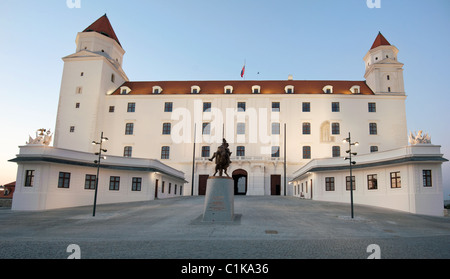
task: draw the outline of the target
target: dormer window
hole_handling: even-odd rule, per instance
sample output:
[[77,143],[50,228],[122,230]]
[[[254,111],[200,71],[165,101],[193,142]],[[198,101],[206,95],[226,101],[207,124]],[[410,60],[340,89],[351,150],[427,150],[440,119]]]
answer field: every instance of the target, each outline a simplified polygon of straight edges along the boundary
[[155,94],[159,94],[164,90],[159,86],[153,86],[152,89],[152,93]]
[[233,92],[233,86],[229,85],[228,85],[224,87],[224,93],[227,94],[232,94]]
[[129,94],[131,91],[131,89],[130,88],[126,86],[122,86],[121,88],[120,86],[120,94],[123,95]]
[[323,92],[328,94],[333,93],[333,86],[329,85],[328,85],[323,88]]
[[261,89],[259,85],[255,85],[253,86],[252,87],[252,93],[257,94],[259,94]]
[[294,86],[292,85],[287,85],[285,88],[285,93],[289,94],[293,94],[294,92]]
[[350,90],[353,94],[359,94],[360,92],[360,86],[356,85],[355,85],[351,87]]
[[200,87],[196,85],[192,86],[191,87],[191,93],[194,94],[198,94],[200,91]]

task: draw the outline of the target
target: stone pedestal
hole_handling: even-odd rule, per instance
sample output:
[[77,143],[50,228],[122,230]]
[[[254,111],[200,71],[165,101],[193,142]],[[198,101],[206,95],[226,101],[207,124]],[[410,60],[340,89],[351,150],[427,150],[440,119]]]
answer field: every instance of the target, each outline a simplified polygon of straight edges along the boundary
[[207,181],[207,185],[205,197],[205,201],[203,219],[204,222],[229,222],[233,221],[234,215],[234,182],[232,178],[226,177],[210,176]]

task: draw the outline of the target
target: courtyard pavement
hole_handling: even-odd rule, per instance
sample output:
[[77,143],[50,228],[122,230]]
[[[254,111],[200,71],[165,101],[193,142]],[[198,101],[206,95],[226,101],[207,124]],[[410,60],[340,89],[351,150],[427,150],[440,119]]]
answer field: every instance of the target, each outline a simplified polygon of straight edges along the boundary
[[[97,205],[96,217],[92,217],[92,206],[34,212],[13,211],[0,207],[0,259],[65,259],[72,256],[77,256],[83,259],[356,259],[365,259],[369,257],[420,259],[450,259],[450,218],[417,215],[374,207],[354,205],[355,218],[350,219],[350,205],[278,196],[235,196],[235,221],[227,223],[205,223],[201,221],[205,197],[197,196],[121,204]],[[75,251],[68,247],[75,243]]]

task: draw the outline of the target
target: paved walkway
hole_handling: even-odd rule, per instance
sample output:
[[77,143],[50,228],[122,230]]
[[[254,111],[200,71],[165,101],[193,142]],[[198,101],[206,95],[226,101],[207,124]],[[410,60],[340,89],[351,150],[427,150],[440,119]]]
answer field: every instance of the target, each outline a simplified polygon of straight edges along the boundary
[[[265,196],[259,197],[235,196],[235,221],[228,224],[201,223],[204,197],[183,197],[145,202],[108,205],[98,205],[96,217],[92,217],[92,206],[37,212],[19,212],[4,208],[0,209],[0,258],[41,258],[64,259],[72,254],[67,252],[69,244],[76,244],[80,249],[81,258],[129,258],[162,259],[287,259],[310,258],[366,258],[372,255],[378,255],[384,258],[450,258],[450,218],[416,215],[373,207],[355,205],[355,219],[349,218],[350,206],[345,204],[322,202],[279,196]],[[375,250],[367,249],[370,244],[376,244]]]

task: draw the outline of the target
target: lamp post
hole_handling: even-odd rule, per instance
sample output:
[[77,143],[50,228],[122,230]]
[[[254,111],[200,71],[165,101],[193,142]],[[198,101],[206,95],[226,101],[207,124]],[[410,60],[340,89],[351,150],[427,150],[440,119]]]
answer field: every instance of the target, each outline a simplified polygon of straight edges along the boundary
[[108,140],[108,138],[103,136],[103,132],[101,132],[101,138],[99,142],[93,141],[92,142],[93,145],[99,145],[99,152],[96,152],[95,155],[98,155],[98,160],[96,160],[93,162],[97,164],[97,171],[95,187],[94,201],[93,212],[93,216],[95,216],[96,209],[97,195],[98,191],[99,171],[100,167],[101,159],[106,159],[106,157],[102,157],[102,152],[107,152],[107,150],[102,148],[102,144],[103,142]]
[[349,154],[349,156],[344,158],[346,159],[344,160],[349,160],[350,176],[350,187],[351,207],[351,216],[352,220],[354,217],[353,198],[353,182],[352,169],[352,165],[356,164],[356,162],[354,161],[352,161],[352,155],[356,156],[357,154],[356,152],[352,153],[351,148],[352,145],[358,146],[360,144],[357,142],[352,143],[351,140],[351,136],[350,131],[347,139],[346,137],[343,141],[344,143],[348,141],[349,149],[345,152]]

